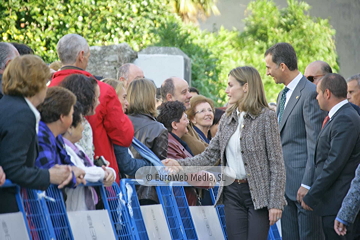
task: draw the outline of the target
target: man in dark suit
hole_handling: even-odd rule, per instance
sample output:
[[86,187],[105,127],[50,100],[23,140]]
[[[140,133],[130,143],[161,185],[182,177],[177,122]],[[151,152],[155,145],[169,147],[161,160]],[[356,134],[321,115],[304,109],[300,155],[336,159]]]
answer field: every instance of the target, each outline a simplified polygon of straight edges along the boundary
[[[355,175],[355,170],[360,162],[360,117],[354,109],[348,102],[347,98],[347,85],[345,80],[341,75],[332,73],[327,75],[321,80],[317,87],[317,99],[321,109],[329,112],[323,123],[323,127],[316,142],[314,163],[315,169],[314,181],[309,191],[303,199],[302,204],[303,208],[309,210],[313,210],[317,215],[321,216],[323,229],[326,239],[354,239],[349,228],[346,237],[337,235],[334,229],[334,220],[341,206],[342,201],[350,188],[350,184]],[[355,223],[355,227],[358,227],[358,223]]]
[[301,199],[297,199],[298,191],[306,191],[311,186],[313,177],[313,159],[316,140],[321,128],[321,124],[327,113],[321,111],[316,100],[316,86],[305,78],[298,70],[296,53],[292,46],[287,43],[278,43],[267,50],[265,54],[265,59],[267,71],[267,75],[272,76],[275,82],[287,86],[280,93],[278,98],[277,109],[280,133],[286,170],[286,185],[285,194],[288,204],[285,208],[283,214],[281,221],[283,239],[297,240],[310,239],[315,240],[324,238],[321,228],[321,219],[312,212],[304,210],[300,204]]

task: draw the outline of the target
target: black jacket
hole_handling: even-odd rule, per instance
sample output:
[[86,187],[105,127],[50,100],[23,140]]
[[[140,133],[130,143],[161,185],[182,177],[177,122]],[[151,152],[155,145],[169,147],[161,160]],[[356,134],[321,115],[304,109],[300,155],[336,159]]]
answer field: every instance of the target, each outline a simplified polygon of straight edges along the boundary
[[[6,175],[6,178],[19,185],[22,187],[46,190],[50,183],[49,169],[40,169],[33,166],[38,153],[38,149],[37,134],[35,129],[36,123],[35,115],[31,110],[23,97],[11,96],[5,95],[0,102],[0,163]],[[15,197],[13,192],[7,189],[0,189],[0,213],[17,211],[17,207]]]
[[[137,114],[135,115],[128,115],[133,124],[134,128],[134,137],[144,144],[152,151],[162,160],[167,157],[168,139],[168,132],[161,122],[157,122],[155,118],[149,115],[143,114]],[[131,147],[131,150],[135,158],[141,158],[141,156],[137,153],[135,149]]]

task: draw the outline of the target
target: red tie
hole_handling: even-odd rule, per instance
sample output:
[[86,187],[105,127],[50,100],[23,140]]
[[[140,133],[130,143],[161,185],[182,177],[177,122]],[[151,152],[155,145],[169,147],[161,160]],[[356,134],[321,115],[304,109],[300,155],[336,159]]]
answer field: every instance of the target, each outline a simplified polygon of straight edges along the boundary
[[327,115],[324,119],[322,125],[322,129],[330,119],[331,118]]

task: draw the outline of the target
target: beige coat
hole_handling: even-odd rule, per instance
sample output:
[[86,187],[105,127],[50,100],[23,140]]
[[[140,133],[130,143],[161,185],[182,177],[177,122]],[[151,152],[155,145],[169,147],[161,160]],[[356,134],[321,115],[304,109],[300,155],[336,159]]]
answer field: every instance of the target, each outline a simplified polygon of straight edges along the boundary
[[[255,209],[260,209],[264,207],[270,208],[283,209],[286,204],[284,195],[285,187],[285,179],[286,177],[276,113],[270,109],[264,108],[261,113],[257,116],[248,113],[244,115],[244,122],[242,126],[241,141],[242,156],[246,172],[251,195]],[[217,134],[211,141],[207,149],[201,154],[194,157],[181,160],[177,160],[182,166],[204,166],[206,165],[211,166],[215,163],[217,159],[221,159],[220,166],[226,166],[226,155],[225,157],[226,147],[230,138],[235,131],[238,125],[238,117],[235,110],[229,117],[225,113],[221,120]],[[220,186],[215,204],[219,204],[223,203],[223,186]]]

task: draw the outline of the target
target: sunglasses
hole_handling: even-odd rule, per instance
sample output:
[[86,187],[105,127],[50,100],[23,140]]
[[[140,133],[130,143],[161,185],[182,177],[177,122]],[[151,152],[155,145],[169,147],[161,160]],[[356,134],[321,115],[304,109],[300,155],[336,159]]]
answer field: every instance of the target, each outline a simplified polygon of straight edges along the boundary
[[311,82],[315,82],[313,81],[319,78],[325,76],[323,75],[317,75],[313,76],[307,76],[307,79]]

